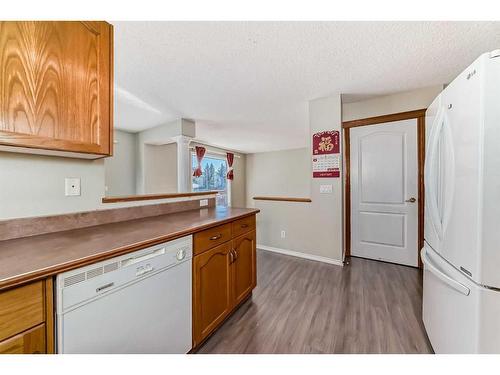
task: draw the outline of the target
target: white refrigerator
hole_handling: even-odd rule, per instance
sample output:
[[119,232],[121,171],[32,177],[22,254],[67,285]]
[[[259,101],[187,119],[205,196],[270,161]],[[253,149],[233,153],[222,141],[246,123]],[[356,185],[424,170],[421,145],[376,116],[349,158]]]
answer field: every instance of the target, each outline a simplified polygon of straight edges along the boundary
[[423,322],[435,353],[500,353],[500,49],[482,55],[441,92],[426,112],[425,203],[425,244],[420,254],[424,265],[423,288]]

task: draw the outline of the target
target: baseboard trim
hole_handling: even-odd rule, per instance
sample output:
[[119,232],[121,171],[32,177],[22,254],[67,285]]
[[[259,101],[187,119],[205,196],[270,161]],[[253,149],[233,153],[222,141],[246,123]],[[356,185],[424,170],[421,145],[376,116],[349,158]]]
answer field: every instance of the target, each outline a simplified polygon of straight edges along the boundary
[[344,265],[342,261],[321,256],[314,255],[295,251],[262,245],[257,244],[257,249],[263,250],[296,257],[316,261],[336,265],[341,267]]

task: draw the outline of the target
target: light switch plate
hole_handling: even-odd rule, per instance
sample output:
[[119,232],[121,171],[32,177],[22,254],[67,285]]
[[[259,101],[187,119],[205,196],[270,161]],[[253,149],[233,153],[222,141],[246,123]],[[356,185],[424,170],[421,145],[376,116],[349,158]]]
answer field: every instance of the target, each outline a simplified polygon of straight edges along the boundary
[[330,185],[320,185],[320,193],[323,194],[331,194],[333,190],[331,183]]
[[80,196],[81,194],[80,182],[80,178],[65,178],[65,195],[68,196]]
[[200,207],[208,206],[208,199],[201,199],[200,202]]

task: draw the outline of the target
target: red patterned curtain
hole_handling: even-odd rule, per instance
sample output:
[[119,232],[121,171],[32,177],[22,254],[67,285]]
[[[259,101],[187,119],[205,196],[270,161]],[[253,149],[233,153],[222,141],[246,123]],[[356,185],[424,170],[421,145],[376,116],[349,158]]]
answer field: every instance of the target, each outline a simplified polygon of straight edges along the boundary
[[227,179],[229,180],[233,180],[234,178],[233,167],[232,169],[234,158],[234,154],[228,152],[227,155],[227,160],[229,168],[229,170],[227,173]]
[[195,177],[199,177],[202,175],[202,171],[201,164],[203,158],[205,154],[206,150],[205,148],[200,146],[196,146],[195,149],[196,156],[198,165],[196,169],[194,170],[193,175]]

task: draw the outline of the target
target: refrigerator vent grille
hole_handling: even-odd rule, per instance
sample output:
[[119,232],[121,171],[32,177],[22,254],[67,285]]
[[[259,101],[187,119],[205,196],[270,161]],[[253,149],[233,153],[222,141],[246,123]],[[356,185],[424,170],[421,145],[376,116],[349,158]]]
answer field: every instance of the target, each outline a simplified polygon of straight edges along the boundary
[[85,281],[86,277],[85,276],[85,272],[83,272],[78,274],[70,276],[64,279],[64,287],[66,287]]

